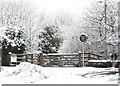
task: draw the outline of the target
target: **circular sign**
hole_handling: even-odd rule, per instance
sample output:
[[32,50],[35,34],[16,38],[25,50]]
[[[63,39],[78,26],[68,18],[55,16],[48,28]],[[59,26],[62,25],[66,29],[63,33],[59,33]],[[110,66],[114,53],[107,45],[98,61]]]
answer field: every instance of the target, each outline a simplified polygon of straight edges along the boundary
[[88,38],[89,37],[85,34],[81,34],[80,39],[81,42],[86,42]]

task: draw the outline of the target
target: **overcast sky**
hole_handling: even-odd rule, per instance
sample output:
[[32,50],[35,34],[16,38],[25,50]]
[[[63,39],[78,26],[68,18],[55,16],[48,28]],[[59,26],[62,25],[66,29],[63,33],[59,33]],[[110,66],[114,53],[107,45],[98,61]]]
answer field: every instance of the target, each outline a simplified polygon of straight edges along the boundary
[[90,3],[94,1],[95,0],[0,0],[3,1],[15,1],[13,2],[22,1],[27,1],[31,3],[32,3],[32,5],[36,8],[41,9],[39,10],[43,10],[48,13],[53,13],[51,14],[55,13],[63,11],[63,12],[67,12],[75,14],[78,14],[79,12],[79,14],[84,11],[85,11],[85,9],[89,7]]
[[53,13],[61,11],[68,12],[75,14],[79,13],[85,10],[83,9],[86,8],[90,5],[91,1],[94,1],[92,0],[30,0],[28,1],[32,2],[35,7],[39,9],[43,9],[48,13]]

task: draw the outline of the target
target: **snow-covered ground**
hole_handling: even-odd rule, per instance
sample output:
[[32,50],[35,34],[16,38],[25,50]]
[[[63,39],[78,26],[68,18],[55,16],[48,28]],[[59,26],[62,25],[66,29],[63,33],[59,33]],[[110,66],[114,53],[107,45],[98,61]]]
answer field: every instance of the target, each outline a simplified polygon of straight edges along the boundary
[[36,84],[117,84],[118,82],[118,73],[114,73],[119,71],[118,70],[117,68],[102,68],[84,67],[52,67],[43,67],[35,65],[25,62],[24,62],[19,65],[15,67],[2,67],[2,72],[0,72],[0,84],[31,84],[29,83]]

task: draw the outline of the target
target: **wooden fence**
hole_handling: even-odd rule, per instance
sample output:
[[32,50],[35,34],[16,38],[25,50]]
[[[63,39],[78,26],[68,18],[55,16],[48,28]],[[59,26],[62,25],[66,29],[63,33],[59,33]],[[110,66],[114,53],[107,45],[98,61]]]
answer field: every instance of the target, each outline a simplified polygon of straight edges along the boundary
[[43,60],[43,54],[41,53],[36,54],[34,53],[35,54],[29,53],[30,54],[23,53],[25,54],[10,54],[11,60],[11,64],[10,62],[11,66],[15,66],[21,63],[22,62],[30,62],[30,63],[39,65],[43,66],[43,62],[42,64]]
[[[44,59],[44,66],[49,66],[47,67],[52,66],[61,66],[59,67],[68,66],[82,66],[83,59],[81,58],[83,58],[83,54],[81,53],[77,53],[67,54],[69,53],[63,54],[64,53],[60,54],[55,54],[57,53],[53,54],[45,54],[43,55]],[[88,60],[92,60],[92,59],[96,60],[100,58],[101,56],[94,54],[89,53],[85,53],[84,56],[85,60],[84,58],[85,65],[88,65]]]
[[[47,67],[57,66],[61,67],[66,66],[82,66],[82,62],[83,54],[81,53],[63,53],[65,54],[61,53],[62,54],[55,53],[45,54],[41,53],[37,53],[35,54],[32,53],[28,54],[16,54],[17,60],[16,64],[18,64],[23,61],[30,62],[30,63],[39,65]],[[88,60],[96,60],[103,56],[100,56],[95,54],[89,53],[85,53],[84,55],[85,61],[84,59],[86,67],[88,64]],[[21,60],[19,60],[17,59],[21,58]],[[13,63],[12,61],[11,64]]]

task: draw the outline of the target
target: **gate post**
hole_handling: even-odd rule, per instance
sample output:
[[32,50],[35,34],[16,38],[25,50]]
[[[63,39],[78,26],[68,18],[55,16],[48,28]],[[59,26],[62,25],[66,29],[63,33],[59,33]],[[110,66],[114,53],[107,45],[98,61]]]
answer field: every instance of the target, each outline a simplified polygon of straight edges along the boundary
[[27,54],[26,57],[26,61],[32,63],[32,65],[34,61],[33,60],[33,54],[29,53],[31,54]]
[[30,54],[31,60],[32,65],[34,63],[33,58],[33,54]]
[[89,59],[87,60],[91,60],[90,53],[88,53],[88,57]]
[[44,64],[43,57],[43,53],[39,53],[38,61],[38,65],[44,66],[42,65]]
[[28,62],[27,54],[25,54],[25,56],[24,61],[27,62]]

